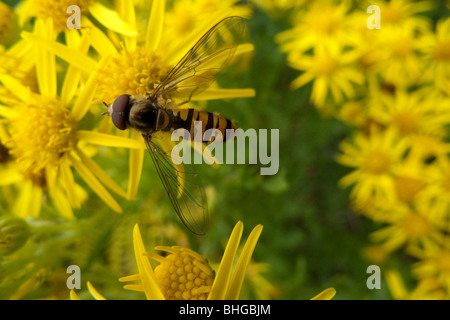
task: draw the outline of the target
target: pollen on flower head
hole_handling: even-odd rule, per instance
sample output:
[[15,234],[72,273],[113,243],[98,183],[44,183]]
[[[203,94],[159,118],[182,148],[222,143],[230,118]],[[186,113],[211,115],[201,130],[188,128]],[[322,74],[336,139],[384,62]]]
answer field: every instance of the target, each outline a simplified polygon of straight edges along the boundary
[[333,74],[339,65],[338,61],[330,56],[323,56],[318,58],[315,66],[316,70],[316,73],[321,76],[327,76]]
[[198,254],[188,248],[176,247],[172,247],[165,249],[160,249],[171,253],[162,259],[160,259],[161,263],[154,270],[157,283],[166,299],[171,300],[203,300],[207,298],[213,282],[213,273],[209,265],[205,259]]
[[377,175],[385,174],[388,170],[390,167],[391,161],[387,154],[384,153],[376,150],[373,150],[367,157],[365,161],[365,169],[372,174]]
[[76,5],[80,8],[81,14],[85,14],[88,12],[88,8],[95,0],[32,0],[32,7],[35,11],[35,14],[37,17],[45,19],[50,17],[53,19],[56,30],[62,30],[67,27],[67,20],[69,16],[67,13],[67,8],[72,5]]
[[432,227],[431,223],[426,217],[419,213],[412,212],[407,215],[401,220],[402,226],[407,233],[409,238],[413,240],[422,238],[426,236],[431,231]]
[[45,187],[45,168],[49,166],[58,166],[65,154],[74,147],[74,124],[71,118],[69,110],[59,101],[41,98],[39,98],[33,103],[18,106],[18,116],[9,120],[10,131],[11,135],[10,148],[10,153],[15,159],[19,168],[23,174],[41,187]]
[[158,54],[142,47],[140,47],[133,51],[130,51],[124,48],[121,52],[111,58],[104,69],[99,70],[98,85],[99,99],[108,103],[113,101],[118,96],[123,94],[138,95],[142,95],[149,94],[162,79],[162,78],[170,69],[166,66]]

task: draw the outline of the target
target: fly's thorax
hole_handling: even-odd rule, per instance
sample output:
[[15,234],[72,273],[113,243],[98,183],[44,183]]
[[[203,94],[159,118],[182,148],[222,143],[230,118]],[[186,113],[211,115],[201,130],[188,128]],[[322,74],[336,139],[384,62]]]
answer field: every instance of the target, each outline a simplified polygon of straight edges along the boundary
[[161,126],[164,125],[160,122],[164,122],[166,118],[164,115],[165,113],[163,109],[159,107],[154,103],[147,100],[134,100],[130,105],[128,121],[129,126],[139,131],[150,133],[160,130]]

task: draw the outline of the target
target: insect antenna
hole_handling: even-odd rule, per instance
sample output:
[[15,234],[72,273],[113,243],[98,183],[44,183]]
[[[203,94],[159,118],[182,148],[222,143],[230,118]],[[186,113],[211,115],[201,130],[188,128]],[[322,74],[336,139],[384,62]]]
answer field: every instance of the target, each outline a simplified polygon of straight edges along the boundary
[[[108,104],[107,103],[103,101],[104,102],[102,102],[105,107],[108,108]],[[103,111],[101,115],[109,114],[108,113],[108,111],[104,111],[104,113]]]

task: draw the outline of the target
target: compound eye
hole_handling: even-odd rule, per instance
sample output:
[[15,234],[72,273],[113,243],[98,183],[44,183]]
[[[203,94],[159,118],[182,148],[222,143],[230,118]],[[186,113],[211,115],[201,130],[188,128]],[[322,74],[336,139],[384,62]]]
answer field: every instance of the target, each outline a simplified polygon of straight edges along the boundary
[[125,94],[116,98],[112,106],[112,111],[111,118],[113,123],[117,128],[121,130],[125,130],[127,126],[126,125],[127,121],[126,120],[128,112],[129,97],[130,96]]

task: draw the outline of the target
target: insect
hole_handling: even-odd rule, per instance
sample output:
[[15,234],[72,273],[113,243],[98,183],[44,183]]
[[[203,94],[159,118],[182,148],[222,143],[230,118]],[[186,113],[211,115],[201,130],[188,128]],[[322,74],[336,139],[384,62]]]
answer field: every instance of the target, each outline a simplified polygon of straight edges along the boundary
[[[229,17],[220,21],[205,33],[197,42],[167,74],[162,79],[160,83],[147,96],[120,95],[109,107],[106,113],[110,115],[113,123],[120,130],[131,128],[141,133],[155,166],[162,183],[178,216],[185,226],[195,234],[204,234],[208,223],[207,199],[198,174],[191,168],[187,168],[186,163],[182,166],[175,165],[171,160],[169,152],[156,144],[153,140],[169,136],[175,129],[184,129],[194,133],[194,121],[202,121],[202,136],[209,129],[217,129],[222,133],[222,137],[226,137],[226,129],[237,129],[236,125],[228,119],[217,114],[192,108],[182,108],[181,106],[190,101],[192,97],[202,92],[211,85],[233,56],[237,46],[244,32],[244,19],[240,17]],[[192,140],[195,135],[191,134]]]

